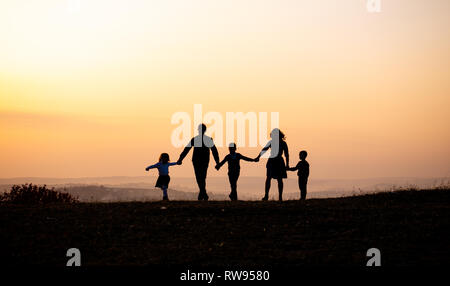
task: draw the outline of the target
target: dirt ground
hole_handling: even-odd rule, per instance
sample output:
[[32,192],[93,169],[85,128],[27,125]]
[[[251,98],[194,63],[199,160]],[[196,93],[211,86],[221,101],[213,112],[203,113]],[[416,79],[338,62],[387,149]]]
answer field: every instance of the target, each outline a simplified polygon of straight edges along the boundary
[[81,261],[84,266],[105,265],[188,266],[212,267],[237,266],[258,267],[269,266],[273,267],[324,266],[365,266],[368,259],[366,253],[369,248],[378,248],[381,252],[382,265],[392,266],[411,265],[450,265],[450,190],[422,190],[418,191],[403,191],[345,198],[279,202],[241,201],[188,202],[178,201],[139,203],[90,203],[35,205],[0,204],[0,254],[3,265],[44,265],[65,266],[68,259],[65,254],[69,248],[78,248],[81,253]]

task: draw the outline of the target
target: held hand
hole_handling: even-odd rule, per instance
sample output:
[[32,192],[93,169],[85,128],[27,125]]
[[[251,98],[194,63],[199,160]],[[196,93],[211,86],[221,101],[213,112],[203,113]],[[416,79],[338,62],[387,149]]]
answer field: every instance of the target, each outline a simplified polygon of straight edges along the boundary
[[178,160],[177,163],[177,165],[182,165],[182,161],[180,160]]
[[260,160],[259,156],[255,158],[254,161],[255,162],[259,162],[259,158]]

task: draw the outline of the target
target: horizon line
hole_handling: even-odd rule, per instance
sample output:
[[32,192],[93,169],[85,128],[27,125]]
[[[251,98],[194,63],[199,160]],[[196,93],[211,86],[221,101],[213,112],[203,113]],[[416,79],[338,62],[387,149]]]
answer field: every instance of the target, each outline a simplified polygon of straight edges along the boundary
[[[28,176],[6,177],[0,177],[0,180],[25,179],[56,179],[60,180],[67,179],[96,179],[119,178],[136,178],[155,177],[151,175],[143,175],[141,176],[93,176],[71,177],[66,177],[34,176]],[[390,176],[382,177],[378,176],[376,177],[372,177],[350,178],[314,178],[314,180],[357,180],[378,179],[437,179],[450,179],[450,176],[423,177],[415,176]],[[245,176],[245,178],[265,178],[265,176]],[[181,178],[185,179],[190,178],[196,178],[193,176],[177,176],[177,178]],[[227,178],[226,174],[225,176],[213,176],[209,178]]]

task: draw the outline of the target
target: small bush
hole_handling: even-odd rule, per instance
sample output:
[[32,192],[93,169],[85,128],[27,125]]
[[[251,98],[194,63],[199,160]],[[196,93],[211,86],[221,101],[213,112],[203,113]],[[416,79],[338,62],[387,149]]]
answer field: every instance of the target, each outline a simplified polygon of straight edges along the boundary
[[68,193],[59,192],[54,190],[54,188],[50,189],[45,185],[41,186],[31,184],[15,185],[12,186],[10,192],[5,193],[0,196],[0,201],[3,202],[21,203],[30,204],[35,204],[40,203],[44,204],[49,203],[74,203],[78,201]]

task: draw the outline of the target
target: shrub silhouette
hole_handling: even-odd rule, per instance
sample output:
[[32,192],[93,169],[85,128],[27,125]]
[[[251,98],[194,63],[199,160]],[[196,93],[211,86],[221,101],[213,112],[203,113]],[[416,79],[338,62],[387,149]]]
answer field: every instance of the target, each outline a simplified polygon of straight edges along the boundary
[[41,204],[52,203],[74,203],[78,201],[71,194],[55,191],[54,188],[50,189],[45,185],[40,186],[31,184],[15,185],[12,186],[10,192],[5,193],[2,195],[0,195],[0,201],[3,202],[21,203],[30,204],[36,204],[43,203]]

